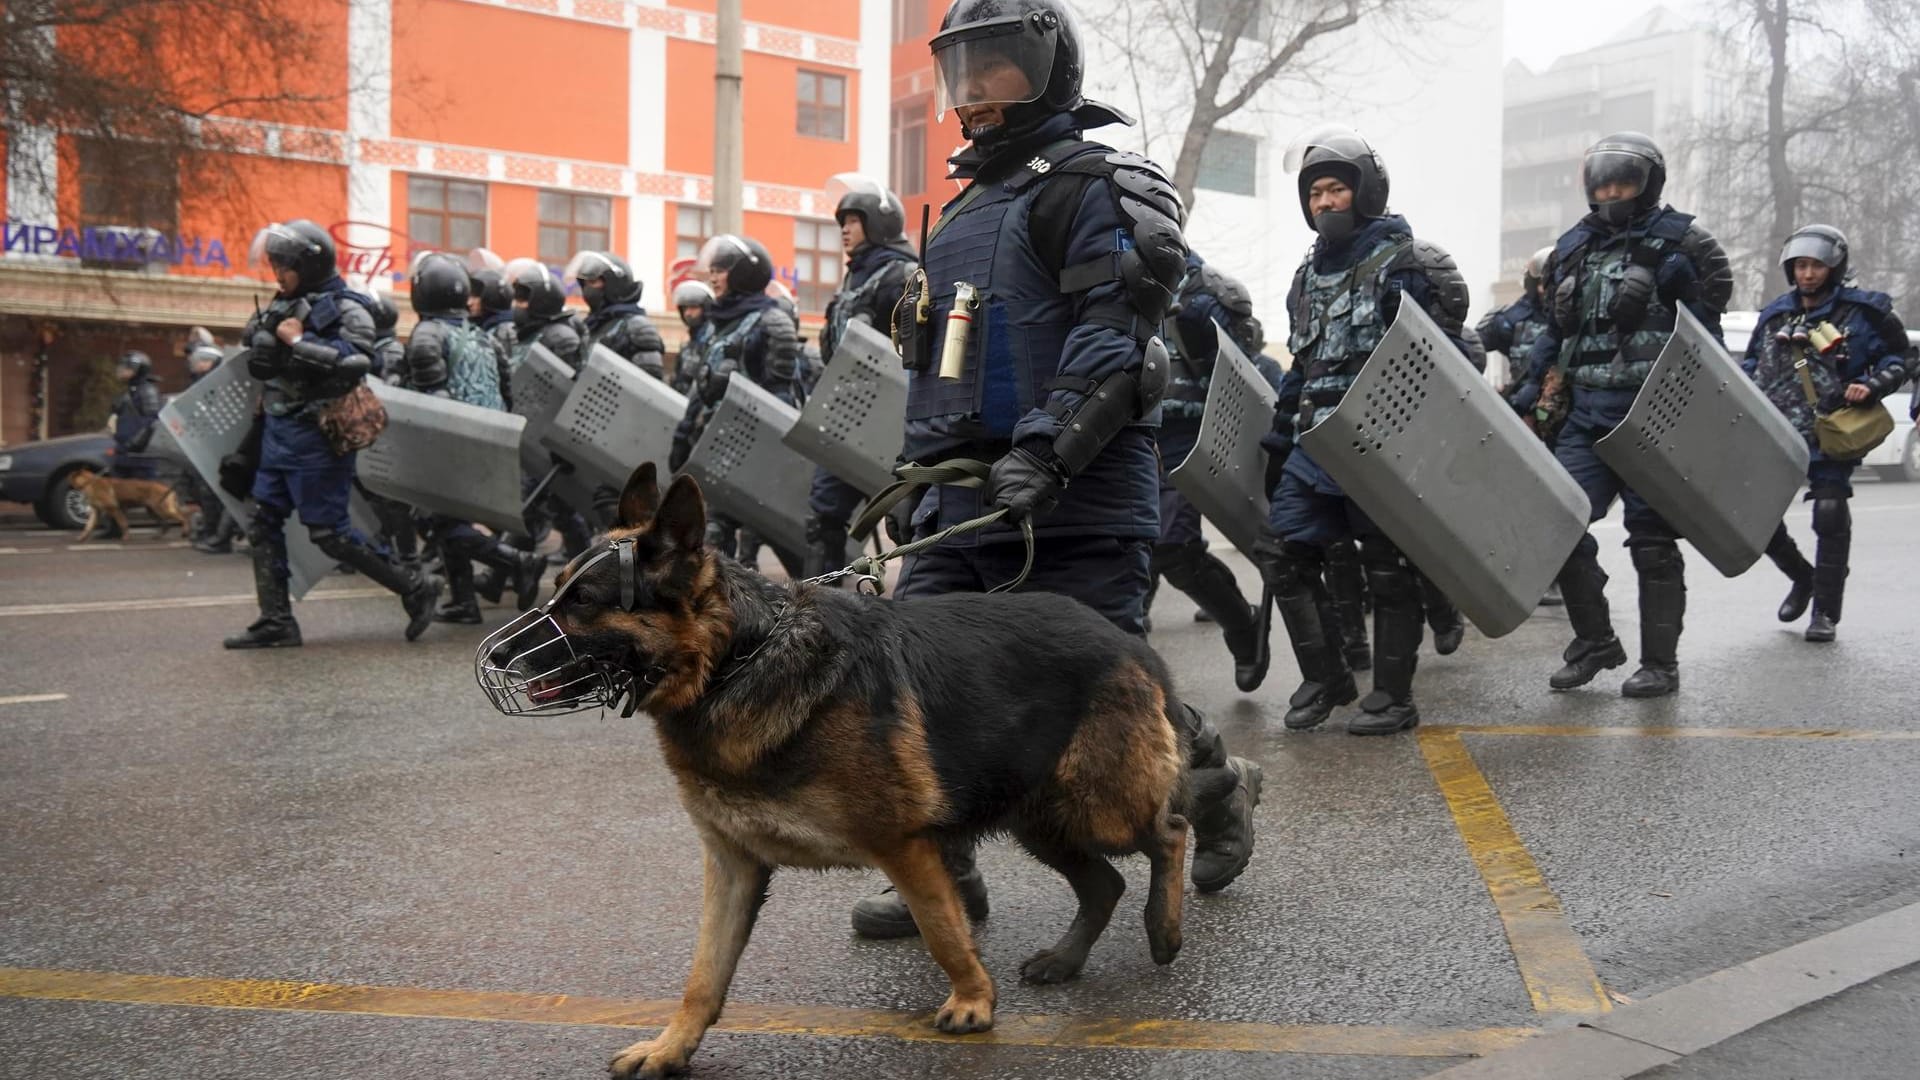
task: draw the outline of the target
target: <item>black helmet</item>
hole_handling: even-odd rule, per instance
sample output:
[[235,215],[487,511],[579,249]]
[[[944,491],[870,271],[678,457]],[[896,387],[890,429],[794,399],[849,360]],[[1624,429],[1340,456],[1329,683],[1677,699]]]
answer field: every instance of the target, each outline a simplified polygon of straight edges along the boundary
[[1813,258],[1831,269],[1826,286],[1831,287],[1845,282],[1849,276],[1849,247],[1845,234],[1835,227],[1823,224],[1802,226],[1791,234],[1783,247],[1780,260],[1788,285],[1798,288],[1792,265],[1797,258]]
[[374,295],[371,314],[376,332],[384,336],[391,336],[396,329],[399,316],[397,308],[390,296],[383,293]]
[[118,359],[118,367],[123,370],[131,370],[132,378],[136,380],[147,377],[151,372],[151,360],[147,354],[139,350],[127,350]]
[[696,261],[696,271],[703,274],[725,272],[727,292],[743,295],[764,292],[772,280],[772,261],[767,249],[756,240],[732,234],[722,234],[707,240]]
[[1383,161],[1364,136],[1350,128],[1329,125],[1294,141],[1286,152],[1285,165],[1288,170],[1298,172],[1298,195],[1303,215],[1309,226],[1321,232],[1309,208],[1309,194],[1315,181],[1328,177],[1337,178],[1354,192],[1352,215],[1359,220],[1377,219],[1386,213],[1390,188],[1389,174]]
[[634,276],[630,267],[624,259],[610,252],[582,251],[571,260],[563,276],[566,282],[577,282],[590,310],[597,312],[608,303],[638,303],[644,287]]
[[561,315],[565,307],[565,290],[547,266],[531,258],[518,258],[507,264],[502,274],[509,288],[512,302],[525,301],[530,316],[543,320],[550,320]]
[[853,173],[842,173],[831,178],[827,187],[828,197],[836,198],[835,221],[843,225],[847,215],[858,215],[861,220],[868,244],[886,246],[898,243],[904,238],[905,212],[900,200],[893,193],[873,179]]
[[[963,131],[968,138],[977,141],[1016,134],[1051,115],[1082,107],[1082,54],[1074,14],[1065,0],[953,0],[930,44],[936,67],[937,106],[941,117],[951,108],[976,104],[1001,104],[1007,119],[1004,131]],[[1024,77],[1029,89],[1017,96],[974,79],[987,58],[1012,64]]]
[[485,269],[470,272],[470,288],[471,294],[480,296],[484,310],[491,312],[503,312],[511,310],[513,295],[500,270]]
[[[1658,147],[1648,136],[1635,132],[1620,132],[1604,138],[1587,150],[1582,171],[1582,182],[1590,210],[1600,214],[1611,224],[1623,225],[1640,212],[1658,206],[1666,177],[1664,156]],[[1622,181],[1636,185],[1637,193],[1632,198],[1603,205],[1595,198],[1595,192],[1604,185]]]
[[312,291],[337,275],[337,258],[335,244],[330,234],[310,220],[299,219],[290,222],[270,224],[257,233],[252,245],[251,262],[264,262],[276,272],[286,269],[294,270],[298,275],[302,291]]
[[467,303],[470,293],[468,272],[460,260],[446,253],[426,252],[415,259],[411,274],[411,303],[416,314],[424,316],[463,316],[467,314]]
[[1555,249],[1552,244],[1539,249],[1528,259],[1523,272],[1523,289],[1529,295],[1537,296],[1537,292],[1543,281],[1546,265]]

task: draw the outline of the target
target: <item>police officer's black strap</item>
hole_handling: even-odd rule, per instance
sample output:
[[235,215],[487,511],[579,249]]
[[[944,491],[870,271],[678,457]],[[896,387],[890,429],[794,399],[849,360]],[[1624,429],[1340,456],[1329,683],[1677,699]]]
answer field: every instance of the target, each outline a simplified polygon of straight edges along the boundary
[[[932,484],[972,488],[985,487],[992,465],[977,459],[956,458],[931,466],[908,463],[893,470],[899,479],[872,497],[858,518],[849,526],[848,535],[862,542],[898,502]],[[946,528],[932,535],[873,555],[863,555],[845,568],[809,581],[833,580],[853,574],[878,583],[885,563],[933,547],[956,535],[980,529],[1000,521],[1008,511],[1003,508]],[[990,593],[1016,590],[1029,576],[1034,560],[1035,542],[1030,518],[1019,523],[1025,545],[1025,562],[1015,579],[989,589]]]

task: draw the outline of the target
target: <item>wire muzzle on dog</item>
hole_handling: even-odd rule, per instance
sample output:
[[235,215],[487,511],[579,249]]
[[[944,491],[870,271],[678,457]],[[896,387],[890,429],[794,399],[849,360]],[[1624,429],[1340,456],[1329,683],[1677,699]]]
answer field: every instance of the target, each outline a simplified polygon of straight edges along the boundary
[[617,541],[588,558],[569,575],[567,583],[545,604],[522,614],[484,639],[475,655],[475,673],[478,684],[496,710],[507,716],[558,715],[607,708],[621,709],[623,716],[632,716],[644,692],[640,685],[652,685],[664,673],[656,669],[639,678],[614,662],[583,652],[553,613],[589,568],[610,557],[620,560],[622,608],[631,610],[636,594],[634,543],[630,540]]

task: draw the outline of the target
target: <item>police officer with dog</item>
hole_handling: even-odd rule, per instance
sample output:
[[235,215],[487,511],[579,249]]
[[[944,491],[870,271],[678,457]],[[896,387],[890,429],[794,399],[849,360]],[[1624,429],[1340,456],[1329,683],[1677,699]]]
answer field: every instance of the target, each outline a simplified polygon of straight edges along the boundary
[[[910,512],[916,538],[1003,509],[1006,519],[908,557],[895,592],[902,601],[1000,587],[1021,575],[1027,552],[1016,523],[1032,524],[1035,550],[1023,588],[1064,593],[1089,605],[1127,632],[1141,634],[1152,546],[1158,537],[1159,472],[1153,437],[1170,365],[1159,331],[1185,271],[1184,210],[1175,189],[1155,164],[1086,139],[1082,132],[1127,118],[1081,95],[1083,50],[1072,10],[1058,0],[953,0],[932,43],[941,109],[957,111],[967,147],[950,160],[965,189],[944,207],[895,317],[896,336],[909,377],[905,458],[926,467],[948,466],[960,482],[931,485]],[[1169,718],[1184,733],[1194,771],[1195,885],[1205,893],[1226,887],[1251,858],[1261,771],[1255,763],[1227,756],[1220,734],[1192,707],[1169,701]],[[918,931],[904,902],[890,890],[856,904],[852,924],[865,937],[905,936]],[[944,852],[971,918],[987,915],[987,892],[970,847]]]
[[[1667,176],[1664,155],[1647,135],[1625,132],[1605,137],[1586,152],[1582,181],[1591,212],[1558,240],[1541,280],[1551,317],[1529,354],[1528,378],[1511,400],[1523,415],[1534,411],[1549,369],[1559,364],[1571,389],[1571,411],[1555,443],[1555,456],[1589,495],[1591,521],[1602,519],[1616,498],[1624,498],[1628,545],[1639,580],[1641,664],[1621,687],[1624,697],[1649,698],[1673,694],[1679,687],[1678,646],[1687,598],[1678,532],[1599,458],[1593,446],[1626,417],[1655,360],[1675,329],[1682,304],[1716,337],[1734,283],[1726,254],[1710,234],[1692,218],[1660,200]],[[1575,635],[1548,684],[1555,690],[1573,690],[1629,658],[1614,632],[1595,538],[1589,533],[1582,537],[1557,579]]]
[[1416,240],[1405,219],[1388,211],[1389,180],[1385,164],[1364,137],[1347,129],[1327,129],[1306,137],[1289,150],[1289,165],[1297,169],[1301,211],[1318,236],[1289,289],[1290,349],[1295,358],[1276,407],[1273,429],[1263,441],[1270,454],[1271,507],[1267,533],[1258,544],[1256,560],[1291,640],[1304,683],[1291,695],[1284,724],[1295,731],[1315,727],[1359,694],[1347,656],[1351,647],[1326,581],[1329,548],[1355,541],[1373,605],[1372,688],[1346,730],[1355,735],[1386,735],[1409,729],[1420,721],[1411,691],[1418,650],[1424,635],[1421,574],[1296,440],[1338,406],[1405,303],[1418,303],[1465,353],[1464,327],[1468,288],[1449,255],[1429,242]]
[[371,298],[350,290],[338,274],[334,242],[326,230],[305,219],[267,226],[255,240],[256,255],[266,262],[279,289],[271,306],[250,319],[243,333],[249,373],[264,383],[261,438],[251,489],[256,511],[248,530],[260,617],[242,633],[224,641],[229,649],[299,646],[302,638],[291,609],[285,528],[288,517],[297,513],[319,550],[401,597],[408,619],[405,637],[414,641],[430,624],[441,589],[440,580],[402,567],[357,532],[348,516],[356,453],[338,451],[320,421],[360,386],[371,369],[374,334]]
[[[895,194],[871,179],[843,174],[828,186],[844,190],[836,203],[835,218],[839,222],[847,264],[839,287],[827,307],[819,344],[821,357],[830,362],[849,324],[856,321],[890,330],[893,311],[918,260],[905,236],[904,208]],[[811,577],[846,565],[848,524],[865,497],[862,491],[823,468],[816,468],[810,490],[805,573]]]
[[1872,406],[1901,387],[1920,366],[1904,325],[1887,294],[1860,289],[1853,284],[1847,237],[1835,227],[1816,223],[1796,230],[1784,244],[1780,261],[1789,289],[1761,311],[1741,365],[1805,439],[1811,452],[1806,500],[1813,503],[1812,522],[1817,541],[1815,559],[1810,565],[1782,521],[1765,552],[1793,584],[1777,614],[1781,622],[1796,622],[1812,604],[1812,615],[1804,636],[1810,642],[1833,642],[1841,615],[1851,542],[1851,475],[1861,459],[1857,456],[1837,457],[1824,451],[1816,431],[1817,416]]

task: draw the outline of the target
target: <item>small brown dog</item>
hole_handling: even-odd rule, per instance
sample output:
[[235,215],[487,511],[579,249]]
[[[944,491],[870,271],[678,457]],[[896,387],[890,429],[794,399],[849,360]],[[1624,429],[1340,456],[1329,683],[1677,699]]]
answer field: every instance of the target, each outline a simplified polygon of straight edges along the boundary
[[184,532],[190,524],[180,508],[175,492],[165,483],[153,480],[104,477],[84,468],[75,472],[71,481],[73,487],[86,495],[90,504],[90,514],[78,541],[85,542],[91,538],[103,517],[110,518],[123,536],[128,533],[129,526],[122,505],[143,506],[158,520],[161,536],[169,524],[179,524]]

